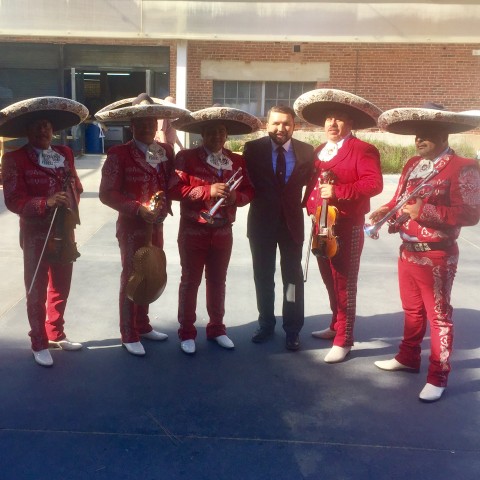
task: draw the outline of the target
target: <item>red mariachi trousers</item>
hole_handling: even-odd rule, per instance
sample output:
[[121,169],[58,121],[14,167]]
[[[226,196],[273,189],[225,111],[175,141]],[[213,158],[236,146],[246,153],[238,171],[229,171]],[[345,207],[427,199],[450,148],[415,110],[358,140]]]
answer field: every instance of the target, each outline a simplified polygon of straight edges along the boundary
[[180,340],[196,339],[197,331],[195,327],[197,298],[198,291],[205,267],[206,291],[206,304],[209,321],[206,328],[206,335],[209,340],[226,333],[226,328],[223,322],[225,311],[226,276],[233,244],[232,229],[230,224],[216,228],[181,219],[178,238],[179,253],[182,271],[179,289],[179,297],[178,320],[180,324],[178,332]]
[[458,264],[458,248],[456,244],[447,251],[434,251],[418,253],[408,252],[402,249],[398,262],[398,271],[400,295],[404,312],[404,335],[396,358],[400,363],[416,369],[420,367],[421,355],[421,344],[425,334],[428,320],[430,325],[431,345],[427,382],[439,387],[447,386],[448,375],[451,369],[449,360],[452,351],[453,339],[452,307],[450,303],[452,287]]
[[[119,306],[120,314],[120,330],[123,343],[132,343],[140,341],[139,335],[152,331],[148,314],[149,310],[149,305],[137,305],[127,297],[126,290],[128,281],[133,272],[133,260],[136,251],[145,245],[146,237],[146,223],[144,229],[137,226],[123,224],[117,227],[117,237],[119,244],[121,255],[122,270],[120,281]],[[158,224],[153,226],[152,240],[152,244],[163,249],[163,224]]]
[[31,292],[28,294],[43,247],[47,234],[47,230],[39,229],[38,225],[24,227],[21,233],[20,242],[23,250],[24,266],[24,280],[26,291],[27,314],[31,330],[28,334],[31,338],[32,350],[37,351],[49,348],[48,340],[59,341],[65,338],[64,327],[64,314],[70,290],[73,267],[73,264],[66,264],[51,263],[44,257],[39,266]]
[[336,332],[333,344],[342,347],[352,346],[354,342],[353,332],[356,313],[357,284],[361,253],[363,249],[364,241],[363,226],[353,225],[345,222],[336,225],[336,234],[339,240],[339,249],[337,255],[329,259],[317,257],[320,272],[328,293],[332,317],[330,328]]

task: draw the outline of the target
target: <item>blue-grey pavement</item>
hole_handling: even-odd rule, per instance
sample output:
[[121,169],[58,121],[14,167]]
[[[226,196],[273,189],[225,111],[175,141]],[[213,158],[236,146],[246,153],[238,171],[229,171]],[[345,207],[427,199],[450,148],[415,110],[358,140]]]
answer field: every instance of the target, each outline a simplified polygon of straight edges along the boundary
[[[21,251],[18,245],[18,219],[0,203],[0,328],[0,480],[121,479],[282,479],[478,479],[480,475],[480,373],[478,272],[480,241],[480,226],[465,228],[459,240],[461,258],[452,296],[456,333],[449,386],[443,398],[435,404],[422,404],[417,397],[425,382],[429,351],[429,336],[425,340],[420,374],[378,371],[372,362],[395,355],[403,327],[396,272],[399,239],[382,229],[379,240],[366,239],[360,270],[355,345],[347,361],[333,366],[322,361],[331,342],[314,339],[310,333],[329,324],[328,299],[312,256],[305,294],[306,319],[299,352],[287,352],[280,319],[274,340],[258,346],[249,340],[256,327],[257,313],[250,254],[246,234],[247,207],[239,209],[234,231],[234,247],[228,274],[225,323],[236,348],[229,352],[205,340],[206,313],[203,282],[198,296],[197,353],[191,357],[181,353],[177,333],[177,297],[180,272],[176,240],[178,224],[178,204],[165,223],[165,248],[168,264],[168,283],[164,294],[150,307],[153,327],[170,335],[166,342],[144,341],[147,354],[143,359],[129,355],[120,343],[118,325],[118,296],[120,257],[115,235],[115,213],[97,200],[102,156],[83,156],[76,161],[85,192],[81,202],[81,223],[76,232],[81,256],[75,264],[72,288],[66,314],[66,333],[71,339],[85,343],[80,352],[52,351],[54,366],[48,369],[35,364],[30,350]],[[384,193],[372,200],[373,209],[393,196],[398,176],[386,176]],[[280,318],[281,281],[277,273],[277,313]]]

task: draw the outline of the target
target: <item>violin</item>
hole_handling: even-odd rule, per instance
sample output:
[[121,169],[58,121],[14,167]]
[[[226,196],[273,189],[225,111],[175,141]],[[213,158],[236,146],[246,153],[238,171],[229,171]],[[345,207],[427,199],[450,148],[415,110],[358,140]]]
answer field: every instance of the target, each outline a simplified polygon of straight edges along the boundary
[[[145,245],[137,250],[134,255],[133,262],[133,272],[127,283],[126,292],[128,298],[136,304],[145,305],[152,303],[160,297],[164,290],[167,282],[166,261],[166,257],[164,251],[160,248],[152,244],[153,223],[146,223],[146,236]],[[164,197],[164,192],[160,191],[151,197],[148,207],[150,211],[155,211],[159,206],[161,201]]]
[[[54,212],[54,223],[47,241],[46,248],[46,257],[48,261],[54,263],[67,264],[75,262],[80,255],[77,249],[76,243],[74,240],[74,230],[80,223],[79,212],[65,206],[58,206]],[[66,191],[70,182],[71,177],[71,173],[67,172],[61,191]]]
[[[322,199],[321,204],[317,206],[314,218],[314,234],[312,235],[311,248],[312,253],[317,257],[321,257],[330,259],[336,255],[339,247],[337,237],[335,234],[335,227],[338,215],[338,210],[335,206],[329,205],[328,199]],[[335,179],[334,174],[330,171],[323,171],[320,177],[319,183],[328,184],[333,184]],[[317,200],[319,196],[319,187],[317,193]]]

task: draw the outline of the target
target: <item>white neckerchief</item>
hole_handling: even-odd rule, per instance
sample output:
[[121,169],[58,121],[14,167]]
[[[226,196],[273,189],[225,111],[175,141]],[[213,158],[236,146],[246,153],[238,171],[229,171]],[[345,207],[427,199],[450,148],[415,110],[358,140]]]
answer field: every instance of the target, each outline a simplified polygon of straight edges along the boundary
[[151,166],[155,167],[159,164],[168,160],[165,149],[160,145],[156,143],[153,143],[148,146],[146,153],[146,160]]
[[155,142],[149,145],[134,139],[136,146],[145,154],[145,158],[146,162],[150,164],[152,167],[156,168],[159,163],[169,160],[166,155],[166,150],[162,146]]
[[52,149],[51,146],[45,150],[34,149],[38,152],[38,164],[44,168],[52,169],[63,168],[65,163],[65,157]]
[[215,153],[211,152],[206,152],[210,154],[208,154],[206,162],[215,169],[220,170],[232,170],[232,164],[233,164],[232,160],[221,151]]
[[347,136],[343,138],[337,143],[328,140],[326,144],[323,148],[318,155],[318,159],[321,161],[329,161],[337,155],[338,151],[343,145],[345,139],[351,135],[347,135]]
[[417,164],[410,174],[408,180],[422,179],[425,178],[433,171],[434,165],[433,161],[426,159],[422,158]]
[[433,170],[439,160],[446,154],[450,152],[450,147],[448,147],[443,151],[433,160],[426,159],[422,158],[417,164],[410,174],[408,180],[422,179],[427,177]]

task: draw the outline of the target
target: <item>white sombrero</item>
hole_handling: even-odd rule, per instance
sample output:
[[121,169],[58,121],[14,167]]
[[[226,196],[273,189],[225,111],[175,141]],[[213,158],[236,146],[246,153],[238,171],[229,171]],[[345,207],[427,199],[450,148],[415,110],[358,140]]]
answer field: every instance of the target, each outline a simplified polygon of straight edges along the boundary
[[15,138],[27,136],[27,127],[34,121],[41,119],[47,119],[52,125],[53,131],[55,132],[69,128],[82,122],[87,118],[89,113],[87,108],[82,104],[73,100],[61,97],[53,97],[48,96],[33,98],[14,103],[0,111],[0,136]]
[[205,126],[217,123],[225,125],[229,135],[239,135],[252,133],[262,128],[262,124],[260,120],[253,115],[241,110],[229,107],[209,107],[192,113],[173,122],[172,125],[175,129],[191,133],[201,134]]
[[383,130],[397,134],[408,135],[415,135],[419,127],[428,127],[441,128],[448,133],[459,133],[474,129],[480,126],[480,118],[477,114],[473,114],[469,112],[454,112],[442,110],[440,105],[435,108],[397,108],[385,111],[378,119],[378,126]]
[[294,104],[294,109],[297,115],[302,119],[312,124],[323,127],[328,113],[334,110],[342,111],[348,114],[353,120],[353,130],[375,127],[378,116],[383,112],[380,109],[370,102],[356,95],[345,91],[333,89],[317,89],[305,93],[298,97]]
[[189,110],[179,107],[172,103],[153,97],[151,97],[144,93],[134,98],[129,98],[117,101],[104,107],[95,114],[95,118],[99,121],[105,123],[113,123],[128,122],[135,118],[140,118],[151,117],[159,119],[174,119],[188,115]]

